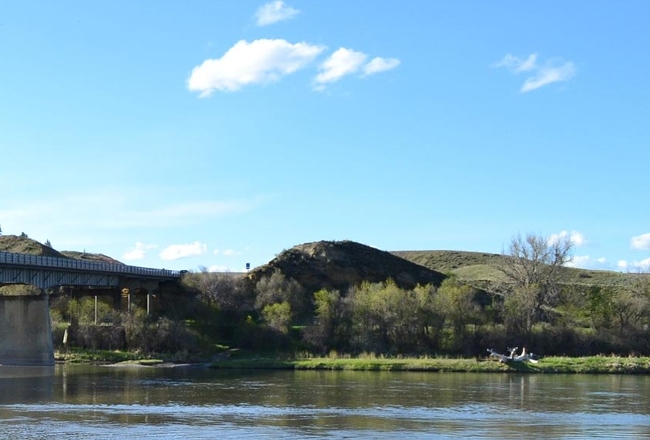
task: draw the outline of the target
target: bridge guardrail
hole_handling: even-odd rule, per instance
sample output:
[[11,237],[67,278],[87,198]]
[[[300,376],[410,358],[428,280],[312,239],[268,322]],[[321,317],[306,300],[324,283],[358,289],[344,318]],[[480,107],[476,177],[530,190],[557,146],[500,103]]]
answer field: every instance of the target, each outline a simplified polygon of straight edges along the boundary
[[108,273],[128,275],[136,275],[160,278],[179,278],[183,271],[149,268],[143,267],[93,261],[88,261],[54,257],[41,256],[17,253],[0,252],[0,264],[20,266],[43,267],[58,269],[70,269],[83,271]]

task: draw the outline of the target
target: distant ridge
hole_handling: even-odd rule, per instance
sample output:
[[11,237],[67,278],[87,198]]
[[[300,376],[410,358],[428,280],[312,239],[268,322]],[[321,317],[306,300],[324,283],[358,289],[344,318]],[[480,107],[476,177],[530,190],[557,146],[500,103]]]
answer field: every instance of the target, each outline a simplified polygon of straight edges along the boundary
[[5,252],[17,253],[60,258],[66,258],[78,260],[96,261],[117,264],[124,264],[119,261],[103,254],[97,254],[74,251],[58,251],[37,241],[32,239],[25,235],[18,236],[14,235],[0,235],[0,251]]

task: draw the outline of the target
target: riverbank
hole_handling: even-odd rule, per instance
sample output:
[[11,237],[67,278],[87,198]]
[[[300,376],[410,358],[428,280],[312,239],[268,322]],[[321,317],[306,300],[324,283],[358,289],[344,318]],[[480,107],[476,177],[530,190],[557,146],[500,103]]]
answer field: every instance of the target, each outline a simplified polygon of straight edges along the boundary
[[593,356],[576,358],[568,357],[550,357],[542,359],[537,364],[520,362],[506,364],[490,359],[413,358],[322,358],[288,359],[254,357],[248,358],[225,358],[214,361],[210,364],[210,368],[233,369],[271,369],[381,371],[458,372],[504,372],[585,374],[650,374],[650,357]]
[[387,371],[448,372],[510,372],[552,374],[650,374],[650,357],[591,356],[587,357],[548,357],[540,359],[538,363],[514,362],[507,364],[488,358],[438,358],[434,357],[412,358],[396,358],[368,356],[354,357],[312,357],[296,358],[292,357],[243,355],[235,351],[225,353],[211,360],[180,358],[176,355],[157,354],[153,355],[121,351],[75,349],[55,353],[55,360],[60,363],[78,363],[157,367],[175,365],[203,365],[217,369],[255,369]]

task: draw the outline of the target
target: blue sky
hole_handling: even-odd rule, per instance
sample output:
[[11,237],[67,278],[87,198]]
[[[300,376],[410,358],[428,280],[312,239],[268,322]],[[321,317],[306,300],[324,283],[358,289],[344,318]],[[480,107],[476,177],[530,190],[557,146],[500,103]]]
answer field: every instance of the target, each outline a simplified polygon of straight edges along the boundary
[[182,269],[242,270],[247,262],[256,267],[296,244],[321,240],[353,240],[385,250],[462,250],[501,253],[515,234],[568,235],[575,242],[573,266],[628,271],[650,266],[650,233],[647,178],[650,155],[648,60],[650,3],[645,1],[533,2],[507,1],[269,1],[9,1],[0,4],[0,225],[4,234],[27,234],[58,249],[103,253],[133,265]]

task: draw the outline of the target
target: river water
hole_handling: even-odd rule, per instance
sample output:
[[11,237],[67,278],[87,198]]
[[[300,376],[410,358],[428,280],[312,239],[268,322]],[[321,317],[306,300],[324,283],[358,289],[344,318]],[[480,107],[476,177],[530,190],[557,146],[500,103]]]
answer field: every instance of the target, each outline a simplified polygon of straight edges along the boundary
[[359,438],[392,439],[399,437],[418,438],[549,438],[650,438],[650,377],[610,375],[547,375],[387,372],[279,371],[223,371],[195,367],[181,368],[121,367],[59,365],[53,368],[0,367],[0,439],[94,439],[153,438],[157,439],[268,438]]

